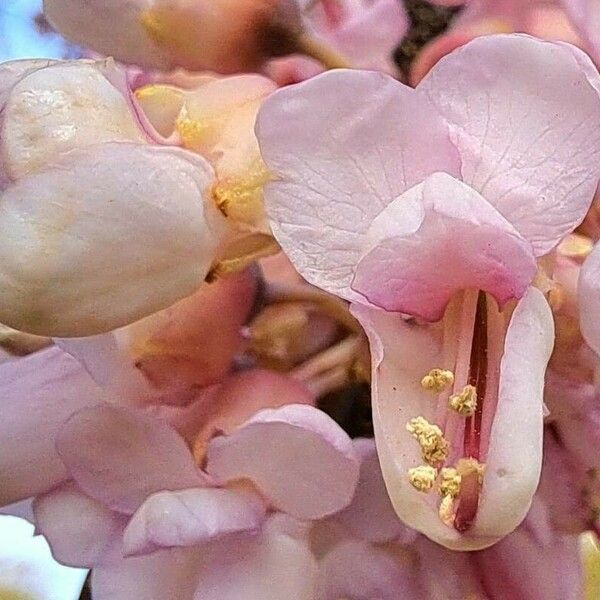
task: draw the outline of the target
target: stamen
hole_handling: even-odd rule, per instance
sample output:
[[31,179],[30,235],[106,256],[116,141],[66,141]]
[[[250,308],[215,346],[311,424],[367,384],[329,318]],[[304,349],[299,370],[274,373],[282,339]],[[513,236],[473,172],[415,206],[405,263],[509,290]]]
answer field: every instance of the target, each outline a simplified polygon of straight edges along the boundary
[[422,378],[421,385],[425,390],[440,393],[445,389],[454,384],[454,375],[453,371],[436,368],[429,371],[429,373]]
[[440,428],[436,425],[432,424],[420,416],[410,420],[406,425],[406,429],[410,432],[420,445],[423,458],[429,465],[436,465],[443,462],[447,459],[449,451],[449,443],[444,437]]
[[449,404],[450,408],[462,416],[467,417],[471,417],[475,414],[477,405],[477,391],[474,385],[466,385],[461,393],[457,394],[451,395],[449,399]]
[[460,491],[461,480],[461,476],[459,472],[456,468],[442,468],[441,473],[440,492],[443,497],[449,496],[453,498],[457,497]]
[[453,527],[456,515],[454,507],[455,505],[455,499],[451,495],[447,495],[443,497],[438,510],[439,516],[442,522],[449,527]]
[[427,493],[432,490],[437,476],[437,469],[426,465],[422,465],[415,468],[409,469],[408,474],[411,485],[420,492]]

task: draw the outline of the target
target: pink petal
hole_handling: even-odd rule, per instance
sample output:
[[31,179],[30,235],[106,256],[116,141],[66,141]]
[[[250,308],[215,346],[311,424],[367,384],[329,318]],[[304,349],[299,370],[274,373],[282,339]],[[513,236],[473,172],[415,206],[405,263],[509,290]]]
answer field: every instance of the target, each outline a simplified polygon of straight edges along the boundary
[[0,392],[2,411],[0,442],[0,505],[7,504],[47,491],[67,477],[65,468],[54,448],[55,437],[62,424],[75,412],[87,406],[93,406],[102,402],[103,394],[76,361],[55,346],[26,357],[0,365]]
[[478,38],[440,61],[418,87],[419,92],[432,101],[447,120],[462,159],[462,178],[495,206],[533,246],[537,256],[548,252],[583,219],[591,203],[600,175],[600,99],[596,90],[598,74],[585,55],[567,45],[541,41],[522,35],[498,35]]
[[134,404],[163,404],[184,405],[190,403],[198,394],[198,390],[221,380],[231,370],[234,357],[243,344],[242,326],[247,320],[253,308],[257,292],[258,276],[255,269],[248,270],[201,286],[197,292],[162,311],[153,314],[130,325],[107,334],[78,338],[57,339],[56,343],[80,361],[99,385]]
[[511,531],[520,523],[526,514],[539,481],[542,458],[544,377],[554,340],[554,327],[551,311],[542,293],[532,286],[517,306],[513,314],[507,331],[500,371],[498,402],[492,427],[482,492],[478,514],[473,530],[474,534],[482,536],[499,537]]
[[359,467],[354,455],[351,441],[339,426],[324,413],[312,407],[303,405],[289,405],[279,409],[263,410],[231,434],[215,438],[209,443],[207,453],[207,472],[222,482],[245,478],[251,480],[264,495],[280,510],[300,519],[317,519],[338,511],[349,504],[357,483]]
[[[486,588],[494,598],[517,598],[525,600],[578,600],[583,598],[583,577],[577,536],[560,536],[550,528],[548,523],[544,523],[545,538],[540,538],[533,526],[534,512],[533,508],[523,526],[491,548],[478,553],[474,557]],[[544,510],[542,505],[538,510]]]
[[597,244],[594,249],[585,261],[579,275],[578,290],[578,295],[580,311],[580,323],[581,331],[586,341],[596,354],[600,354],[600,319],[598,319],[598,314],[600,310],[600,245]]
[[360,297],[349,288],[354,266],[359,258],[367,230],[374,217],[398,196],[433,172],[442,170],[457,175],[460,165],[456,152],[449,139],[446,128],[429,103],[411,89],[381,73],[344,70],[335,70],[318,76],[306,82],[280,90],[266,100],[259,113],[256,130],[263,158],[277,179],[265,187],[266,206],[274,233],[286,253],[304,277],[320,287],[349,299]]
[[212,262],[215,250],[224,232],[222,218],[211,204],[202,202],[203,195],[211,185],[213,175],[210,166],[200,157],[176,148],[163,148],[123,143],[106,143],[67,153],[52,166],[21,179],[2,193],[0,224],[5,232],[0,245],[1,321],[18,329],[44,335],[71,336],[89,335],[113,329],[155,312],[192,293],[200,286]]
[[367,234],[373,240],[371,248],[358,264],[352,286],[373,304],[394,312],[401,312],[433,321],[441,319],[447,304],[457,291],[471,288],[484,290],[494,295],[500,305],[522,296],[536,273],[537,265],[530,246],[502,216],[475,191],[445,173],[437,173],[405,193],[387,207],[373,222]]
[[69,419],[60,432],[57,439],[57,449],[70,474],[84,492],[106,504],[111,509],[128,513],[135,512],[150,494],[165,490],[177,490],[204,486],[205,482],[182,438],[166,424],[139,411],[108,406],[101,406],[80,411]]
[[505,352],[501,362],[499,398],[491,434],[482,494],[477,517],[473,527],[463,534],[443,524],[438,515],[436,505],[425,495],[413,489],[407,477],[408,469],[422,462],[420,449],[406,430],[406,422],[418,415],[435,421],[436,402],[419,385],[423,374],[442,361],[442,323],[421,326],[406,322],[399,316],[355,304],[353,311],[369,335],[373,360],[373,418],[379,457],[386,485],[397,514],[407,524],[448,548],[466,550],[486,547],[512,531],[525,516],[538,482],[541,464],[543,388],[543,377],[552,346],[553,325],[550,311],[542,293],[531,287],[513,313],[505,342]]
[[399,600],[420,600],[424,598],[414,575],[414,569],[400,557],[395,557],[393,552],[387,552],[382,548],[362,541],[348,540],[337,545],[320,561],[319,586],[318,599],[323,600],[338,600],[342,598],[351,598],[355,600]]
[[351,2],[346,2],[347,17],[330,36],[343,55],[347,56],[356,68],[388,71],[393,74],[394,70],[392,55],[399,42],[404,36],[408,28],[408,18],[403,5],[396,0],[363,0],[359,3]]
[[299,404],[314,405],[317,399],[299,382],[284,374],[262,369],[253,369],[233,374],[225,379],[209,398],[203,398],[183,412],[176,422],[176,427],[181,428],[193,437],[195,449],[207,444],[216,432],[231,433],[261,409],[276,408],[290,404]]
[[360,476],[354,497],[350,505],[332,518],[344,526],[347,531],[356,537],[370,542],[381,543],[400,538],[405,542],[410,540],[416,533],[406,527],[399,519],[394,510],[385,486],[374,441],[370,439],[354,439],[355,452],[360,458]]
[[178,546],[190,546],[207,542],[231,533],[258,530],[265,518],[266,508],[261,499],[254,494],[215,488],[207,489],[196,488],[172,492],[159,492],[149,497],[133,516],[124,533],[124,549],[125,555],[148,553],[160,548]]
[[227,538],[216,544],[208,551],[199,574],[199,583],[193,600],[239,600],[243,598],[261,600],[315,600],[316,566],[314,556],[310,550],[307,527],[279,514],[275,514],[266,524],[260,536],[240,535],[232,539]]
[[90,568],[102,563],[120,543],[126,523],[125,515],[114,512],[95,500],[84,494],[71,482],[67,482],[51,491],[36,498],[33,507],[37,532],[45,536],[52,550],[54,558],[65,565]]
[[600,54],[600,38],[599,34],[600,20],[600,15],[597,4],[594,0],[561,0],[561,4],[570,18],[572,24],[576,27],[577,31],[584,39],[592,57],[596,60]]
[[95,600],[192,600],[197,583],[198,570],[202,555],[198,548],[179,548],[160,551],[147,556],[126,558],[111,564],[95,568],[92,573],[92,587]]

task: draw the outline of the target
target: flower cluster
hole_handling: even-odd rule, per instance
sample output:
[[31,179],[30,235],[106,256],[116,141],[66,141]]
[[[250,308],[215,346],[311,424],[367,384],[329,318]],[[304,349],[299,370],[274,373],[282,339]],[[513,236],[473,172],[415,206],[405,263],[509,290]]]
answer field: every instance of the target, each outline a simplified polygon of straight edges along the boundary
[[0,65],[0,343],[0,506],[11,515],[31,507],[29,516],[61,564],[90,570],[94,600],[280,600],[517,598],[555,600],[598,598],[600,510],[600,228],[596,195],[600,177],[600,78],[593,1],[471,0],[453,19],[446,32],[425,43],[406,74],[394,64],[394,51],[422,13],[395,0],[45,0],[45,16],[63,37],[87,49],[85,60],[19,60]]

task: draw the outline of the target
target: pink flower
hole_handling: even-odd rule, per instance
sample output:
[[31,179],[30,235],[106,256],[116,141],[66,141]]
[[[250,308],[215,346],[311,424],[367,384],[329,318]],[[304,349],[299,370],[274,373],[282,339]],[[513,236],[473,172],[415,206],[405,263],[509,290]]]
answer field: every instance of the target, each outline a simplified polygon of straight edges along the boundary
[[[306,6],[304,14],[308,29],[313,31],[314,35],[323,39],[349,61],[353,67],[385,71],[393,75],[398,70],[393,61],[392,54],[404,36],[408,28],[408,19],[402,3],[397,0],[320,0],[316,2],[304,2]],[[293,56],[272,61],[268,67],[270,75],[281,85],[302,81],[323,71],[323,67],[315,61],[298,56]]]
[[422,50],[411,67],[410,81],[416,85],[442,57],[479,36],[497,33],[519,32],[550,40],[559,40],[581,45],[581,40],[572,21],[564,10],[562,4],[568,4],[569,0],[562,3],[558,0],[471,0],[467,2],[451,0],[434,0],[437,5],[452,6],[466,4],[465,8],[452,21],[450,29],[445,33],[429,42]]
[[[392,502],[403,521],[448,547],[467,549],[487,547],[514,529],[525,516],[538,481],[542,455],[543,379],[553,340],[551,312],[541,292],[532,285],[537,258],[549,253],[581,221],[589,207],[600,175],[596,154],[600,151],[600,101],[596,90],[598,75],[588,58],[576,48],[516,35],[479,38],[440,62],[415,91],[379,73],[335,71],[274,94],[260,109],[257,130],[262,156],[276,179],[266,187],[266,203],[274,234],[301,274],[310,282],[347,299],[370,337],[373,360],[373,416],[380,460]],[[438,486],[443,497],[426,493]]]
[[176,147],[165,146],[134,101],[123,75],[111,62],[69,62],[40,65],[39,61],[21,61],[0,66],[0,113],[2,121],[0,175],[2,198],[0,221],[6,233],[0,246],[1,321],[18,329],[43,335],[72,336],[87,335],[111,330],[166,307],[196,291],[207,274],[222,241],[228,236],[227,222],[208,197],[215,175],[206,159]]
[[[138,412],[106,406],[86,409],[72,416],[60,430],[56,446],[72,480],[37,498],[34,504],[37,528],[48,538],[55,556],[63,563],[94,567],[94,591],[99,599],[117,591],[124,598],[239,598],[242,590],[262,598],[311,598],[313,583],[305,570],[313,568],[314,560],[306,542],[310,521],[339,511],[351,501],[358,475],[358,466],[349,438],[329,417],[311,406],[291,405],[278,409],[261,411],[226,435],[216,436],[209,442],[202,470],[197,467],[182,438],[164,422]],[[149,570],[143,582],[139,580],[139,569]]]

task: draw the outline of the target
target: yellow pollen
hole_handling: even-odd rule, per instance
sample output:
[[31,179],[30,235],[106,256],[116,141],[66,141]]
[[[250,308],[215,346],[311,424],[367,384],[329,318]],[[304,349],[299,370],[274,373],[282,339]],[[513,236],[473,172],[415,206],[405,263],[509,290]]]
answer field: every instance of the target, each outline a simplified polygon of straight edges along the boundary
[[466,385],[461,393],[457,394],[451,395],[449,399],[449,404],[450,408],[462,416],[467,417],[473,416],[475,414],[477,403],[477,395],[476,388],[471,385]]
[[420,445],[423,458],[428,464],[433,465],[443,462],[447,459],[449,451],[449,443],[444,437],[439,427],[430,423],[425,419],[420,416],[410,420],[406,425],[406,429],[410,432]]
[[418,491],[426,493],[430,492],[433,488],[437,475],[437,470],[430,466],[422,465],[408,470],[410,484]]
[[460,491],[461,477],[456,468],[444,468],[441,470],[440,493],[444,497],[450,496],[452,498],[456,498]]
[[438,512],[440,518],[444,524],[450,527],[453,526],[455,518],[454,502],[454,498],[450,495],[445,495],[442,500],[439,507]]
[[425,390],[439,393],[454,383],[454,376],[453,371],[436,368],[429,371],[429,373],[422,378],[421,385]]
[[458,461],[456,468],[461,477],[465,477],[475,472],[478,474],[478,480],[480,485],[482,484],[485,471],[485,465],[473,458],[465,458]]

